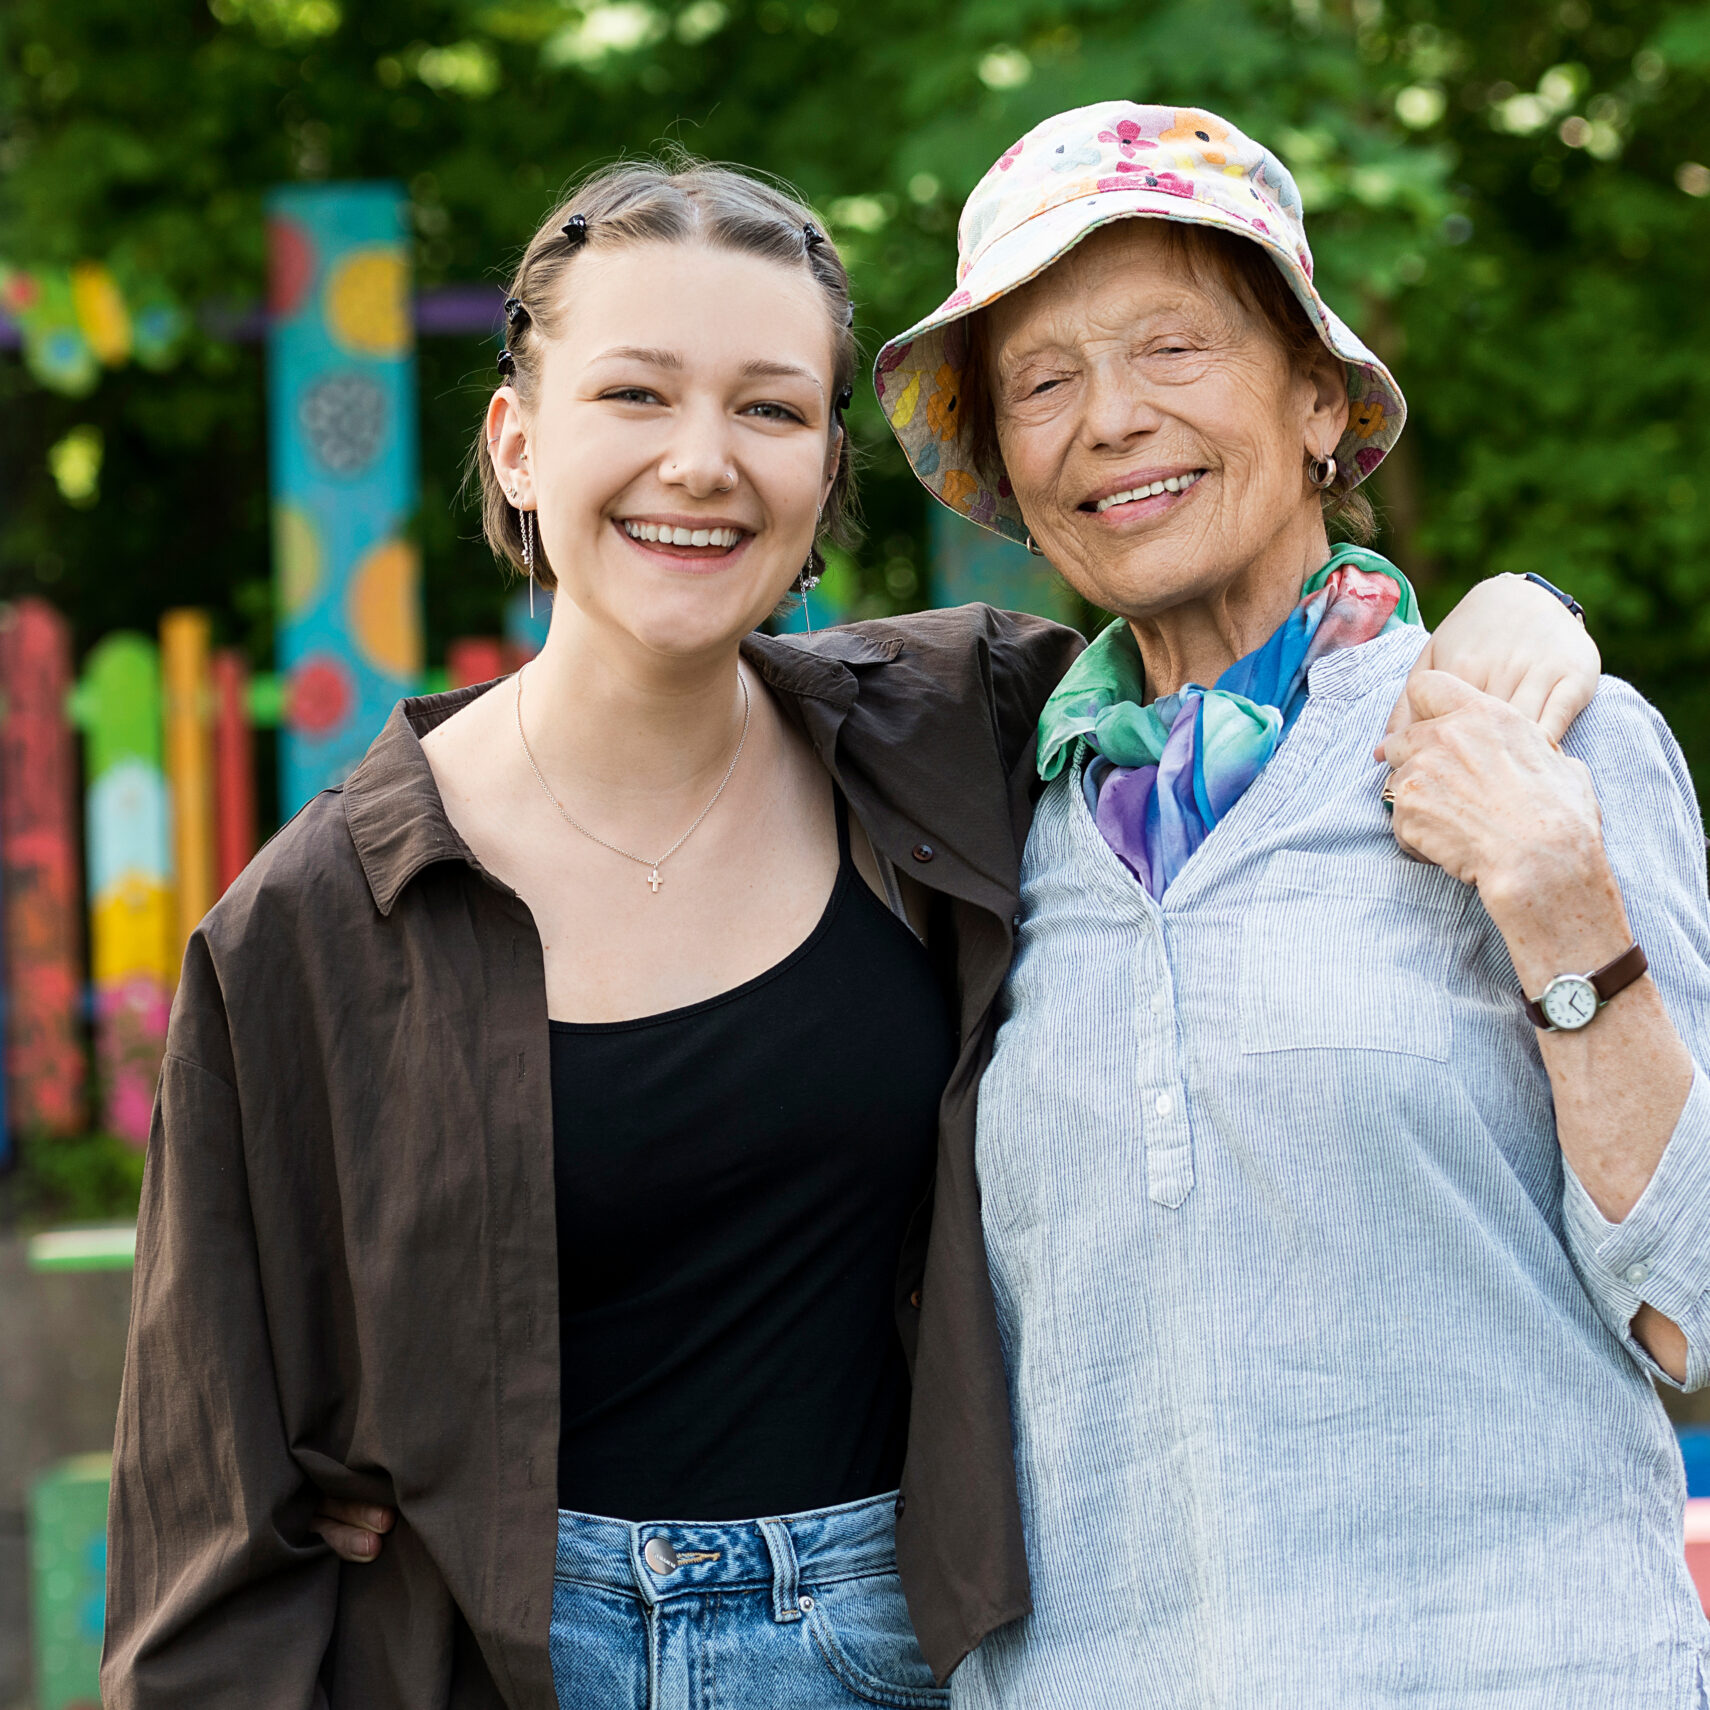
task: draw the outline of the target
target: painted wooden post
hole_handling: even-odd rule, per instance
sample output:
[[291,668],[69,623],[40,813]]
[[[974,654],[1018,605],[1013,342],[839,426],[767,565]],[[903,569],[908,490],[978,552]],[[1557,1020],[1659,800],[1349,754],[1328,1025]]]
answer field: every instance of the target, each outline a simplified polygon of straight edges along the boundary
[[[86,1072],[82,1027],[83,962],[77,863],[77,793],[75,744],[65,707],[71,684],[70,625],[45,601],[26,596],[0,615],[0,693],[6,706],[0,731],[0,894],[4,901],[8,1106],[10,1125],[23,1134],[70,1135],[83,1127]],[[5,1134],[0,1131],[0,1157],[5,1153]]]
[[36,1688],[33,1702],[42,1710],[98,1710],[105,1599],[106,1527],[111,1457],[101,1454],[82,1456],[57,1464],[34,1481],[30,1491],[30,1549]]
[[211,687],[209,680],[209,622],[206,612],[178,608],[163,614],[160,626],[161,671],[164,693],[164,736],[177,916],[175,969],[193,931],[215,900],[212,768]]
[[1076,621],[1078,601],[1045,560],[1029,554],[1024,547],[1006,541],[939,505],[932,506],[930,522],[931,568],[930,582],[933,605],[943,607],[980,601],[1003,609],[1027,612],[1070,625]]
[[389,183],[282,187],[268,198],[270,272],[268,381],[279,665],[288,680],[280,753],[281,809],[287,818],[321,788],[341,782],[362,755],[399,698],[416,690],[423,667],[418,552],[405,534],[418,497],[414,346],[405,194]]
[[171,885],[166,784],[161,767],[161,692],[155,646],[138,634],[111,635],[91,653],[86,668],[88,812],[87,857],[97,1049],[104,1126],[140,1146],[146,1141],[172,991],[178,974],[175,912]]
[[221,896],[254,855],[257,846],[254,742],[249,710],[248,666],[238,651],[224,648],[214,654],[211,664],[213,718],[215,883]]
[[514,669],[515,664],[509,644],[499,637],[463,637],[450,642],[447,647],[447,687],[455,689],[493,680]]

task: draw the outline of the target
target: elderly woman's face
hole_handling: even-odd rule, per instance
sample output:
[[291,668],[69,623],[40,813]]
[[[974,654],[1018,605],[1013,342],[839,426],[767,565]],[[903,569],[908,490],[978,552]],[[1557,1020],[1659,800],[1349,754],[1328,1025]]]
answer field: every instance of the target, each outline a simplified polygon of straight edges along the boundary
[[[1318,500],[1305,475],[1306,458],[1334,449],[1348,411],[1344,373],[1329,351],[1309,374],[1296,371],[1268,323],[1206,266],[1198,278],[1156,221],[1131,218],[1100,229],[1029,285],[1002,299],[989,311],[989,380],[1002,459],[1035,542],[1080,593],[1121,616],[1143,619],[1189,600],[1205,598],[1276,561],[1296,572],[1295,536],[1308,553],[1323,537]],[[1162,482],[1156,496],[1133,496]]]

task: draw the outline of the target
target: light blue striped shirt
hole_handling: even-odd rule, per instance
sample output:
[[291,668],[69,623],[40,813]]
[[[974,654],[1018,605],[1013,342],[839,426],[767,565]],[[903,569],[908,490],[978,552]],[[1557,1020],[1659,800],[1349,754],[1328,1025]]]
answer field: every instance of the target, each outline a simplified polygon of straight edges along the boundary
[[1702,823],[1680,752],[1659,717],[1629,686],[1608,678],[1565,745],[1591,767],[1631,921],[1700,1072],[1655,1178],[1624,1224],[1608,1226],[1562,1164],[1547,1079],[1504,944],[1472,889],[1398,852],[1379,799],[1383,770],[1370,756],[1421,639],[1401,631],[1317,662],[1305,713],[1280,752],[1156,905],[1126,871],[1091,823],[1076,766],[1046,790],[1025,854],[1021,941],[979,1106],[978,1161],[1014,1418],[1035,1613],[993,1634],[953,1677],[957,1710],[1383,1710],[1701,1710],[1710,1673],[1710,1633],[1684,1566],[1682,1460],[1628,1321],[1642,1298],[1682,1325],[1691,1343],[1689,1386],[1710,1381],[1710,937]]

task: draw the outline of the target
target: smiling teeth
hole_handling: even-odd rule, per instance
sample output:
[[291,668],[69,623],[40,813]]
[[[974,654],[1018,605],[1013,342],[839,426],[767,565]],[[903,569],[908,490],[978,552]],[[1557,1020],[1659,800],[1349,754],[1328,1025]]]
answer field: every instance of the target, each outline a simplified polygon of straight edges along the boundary
[[1115,494],[1097,501],[1093,508],[1096,513],[1101,513],[1117,505],[1152,498],[1168,492],[1173,493],[1185,491],[1200,479],[1204,471],[1197,471],[1188,475],[1168,478],[1128,491]]
[[625,520],[621,526],[631,538],[642,541],[681,546],[732,548],[742,539],[742,531],[732,528],[692,529]]

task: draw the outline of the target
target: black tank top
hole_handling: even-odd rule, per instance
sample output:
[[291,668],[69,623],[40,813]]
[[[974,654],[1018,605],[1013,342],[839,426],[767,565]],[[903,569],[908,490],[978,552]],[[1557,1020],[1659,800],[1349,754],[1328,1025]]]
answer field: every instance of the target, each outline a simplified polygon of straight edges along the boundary
[[689,1007],[620,1024],[550,1023],[560,1288],[562,1416],[557,1487],[561,1508],[631,1520],[728,1520],[784,1514],[864,1499],[897,1485],[906,1441],[908,1381],[892,1311],[905,1226],[929,1183],[936,1147],[938,1101],[954,1060],[953,1026],[922,946],[858,876],[850,857],[846,810],[838,798],[839,872],[823,915],[808,939],[778,965],[733,990]]

